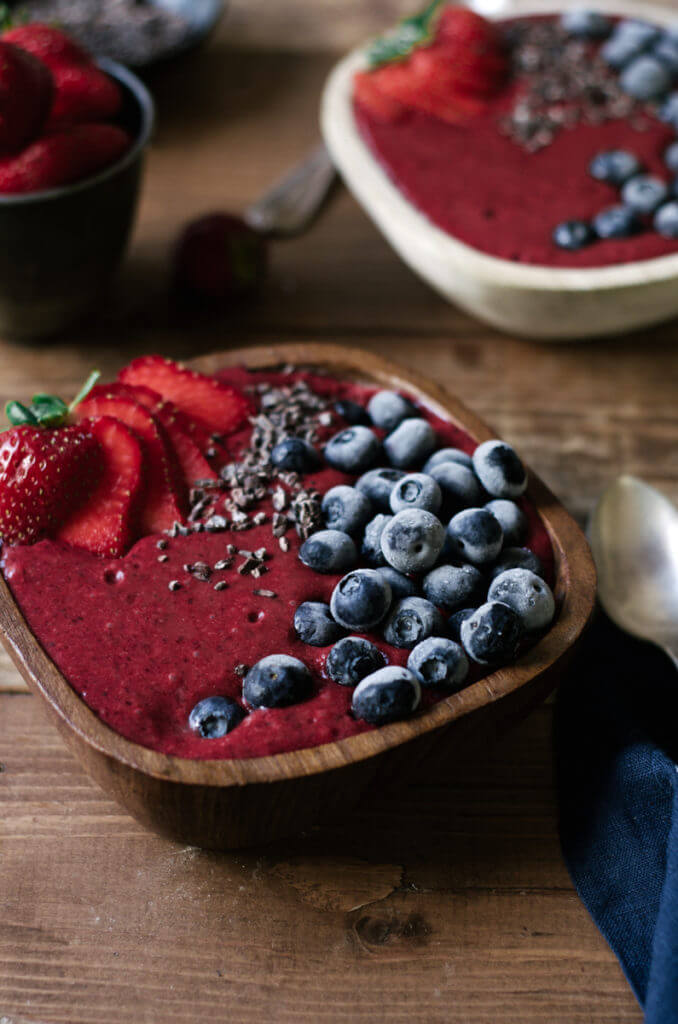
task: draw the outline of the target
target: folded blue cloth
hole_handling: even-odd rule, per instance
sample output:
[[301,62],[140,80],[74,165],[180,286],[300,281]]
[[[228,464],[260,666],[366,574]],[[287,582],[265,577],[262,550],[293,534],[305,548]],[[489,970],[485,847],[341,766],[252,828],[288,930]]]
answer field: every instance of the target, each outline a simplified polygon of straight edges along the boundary
[[678,693],[678,673],[668,657],[652,646],[626,636],[600,613],[559,693],[554,720],[561,841],[567,867],[580,896],[617,957],[645,1013],[645,1024],[678,1024]]

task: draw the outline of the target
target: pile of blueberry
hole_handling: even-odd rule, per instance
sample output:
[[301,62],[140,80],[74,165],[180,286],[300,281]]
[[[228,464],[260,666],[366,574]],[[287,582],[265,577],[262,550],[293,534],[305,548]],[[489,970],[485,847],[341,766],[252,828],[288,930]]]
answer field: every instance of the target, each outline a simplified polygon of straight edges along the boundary
[[[600,153],[591,162],[589,170],[593,177],[621,190],[620,203],[602,210],[591,221],[571,220],[558,224],[553,233],[553,240],[558,247],[574,251],[581,249],[599,239],[630,238],[650,225],[665,238],[678,239],[678,143],[674,143],[665,152],[665,163],[674,180],[668,182],[646,173],[637,157],[627,151],[617,150]],[[615,23],[600,12],[576,9],[563,14],[561,21],[563,27],[571,36],[593,40],[605,40],[599,51],[601,58],[619,75],[620,89],[638,101],[656,104],[658,117],[678,130],[678,30],[678,23],[664,30],[641,20],[623,20]]]

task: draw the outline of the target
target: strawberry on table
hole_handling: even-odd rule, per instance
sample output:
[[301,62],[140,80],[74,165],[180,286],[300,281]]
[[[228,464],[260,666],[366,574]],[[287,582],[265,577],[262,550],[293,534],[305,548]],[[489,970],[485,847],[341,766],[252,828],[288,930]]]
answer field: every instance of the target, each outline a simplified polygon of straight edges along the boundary
[[142,492],[143,454],[141,444],[132,430],[120,421],[107,415],[100,418],[82,421],[81,427],[92,435],[101,448],[102,471],[98,484],[89,498],[76,512],[67,519],[57,532],[56,538],[101,556],[118,557],[124,555],[137,536],[137,513]]
[[95,173],[117,161],[129,148],[132,141],[126,132],[114,125],[93,123],[74,126],[55,131],[34,142],[18,155],[10,158],[0,159],[0,193],[11,194],[33,192],[62,186],[78,181]]
[[50,112],[54,93],[54,84],[51,72],[46,66],[30,54],[7,42],[0,40],[0,152],[13,152],[19,150],[39,134]]
[[265,277],[267,265],[267,244],[264,236],[252,228],[240,217],[225,213],[212,213],[199,218],[188,224],[181,233],[175,248],[173,259],[174,284],[180,294],[216,302],[239,298],[256,292]]

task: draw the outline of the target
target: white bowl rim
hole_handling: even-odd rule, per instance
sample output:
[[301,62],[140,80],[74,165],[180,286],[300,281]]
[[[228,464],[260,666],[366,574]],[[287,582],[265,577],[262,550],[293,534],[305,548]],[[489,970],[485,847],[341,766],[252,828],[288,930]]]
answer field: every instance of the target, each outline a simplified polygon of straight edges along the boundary
[[[366,66],[366,44],[350,52],[333,68],[326,82],[321,99],[321,128],[329,151],[338,169],[366,209],[379,207],[390,220],[396,219],[411,237],[416,237],[419,243],[434,250],[436,259],[464,265],[464,272],[493,285],[522,290],[553,292],[574,292],[622,289],[668,281],[678,276],[678,253],[615,265],[590,268],[566,268],[535,264],[521,264],[490,255],[459,240],[434,224],[408,200],[384,170],[358,131],[352,104],[352,82],[354,73]],[[552,14],[583,5],[575,0],[509,0],[498,10],[502,0],[475,0],[470,6],[496,20],[540,14]],[[678,11],[655,3],[640,7],[631,0],[595,0],[589,6],[595,9],[663,24],[678,21]]]

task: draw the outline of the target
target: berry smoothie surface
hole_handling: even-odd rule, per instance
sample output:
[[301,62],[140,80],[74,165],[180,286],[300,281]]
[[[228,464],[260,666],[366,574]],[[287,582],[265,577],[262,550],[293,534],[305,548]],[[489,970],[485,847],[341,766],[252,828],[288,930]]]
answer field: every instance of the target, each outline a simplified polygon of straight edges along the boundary
[[[678,252],[678,240],[663,237],[650,228],[627,238],[601,239],[577,252],[557,247],[551,237],[556,224],[573,220],[591,221],[601,210],[619,203],[619,189],[593,178],[587,170],[594,156],[602,151],[625,149],[638,157],[645,171],[667,181],[671,178],[662,157],[677,135],[674,127],[661,121],[652,105],[635,106],[619,117],[610,116],[610,103],[603,118],[594,102],[572,123],[565,112],[566,127],[548,133],[543,145],[526,146],[507,125],[531,79],[515,66],[504,87],[471,116],[456,125],[416,109],[408,109],[395,118],[381,117],[357,98],[354,109],[358,130],[389,177],[410,202],[446,233],[487,254],[518,263],[556,267],[601,267],[648,259]],[[538,26],[547,31],[558,23],[556,18],[539,17],[502,22],[499,26],[510,52],[516,27]],[[581,44],[592,60],[598,55],[599,43]],[[568,102],[561,99],[563,110],[567,112]]]
[[[2,563],[4,575],[35,636],[77,692],[102,721],[130,740],[164,753],[200,759],[257,757],[319,745],[371,729],[367,722],[355,720],[350,711],[353,689],[331,682],[324,669],[328,649],[304,645],[293,630],[293,615],[303,601],[328,601],[340,575],[320,576],[297,560],[300,541],[292,529],[286,534],[290,549],[283,551],[271,533],[272,497],[268,494],[256,509],[267,513],[267,522],[244,531],[201,532],[170,537],[157,535],[144,537],[121,559],[106,559],[52,540],[7,548]],[[199,700],[220,694],[242,702],[242,668],[274,653],[286,653],[303,660],[313,674],[314,691],[309,700],[286,708],[253,710],[230,734],[207,740],[189,729],[189,713]],[[221,376],[241,388],[256,386],[259,403],[270,387],[305,380],[313,392],[330,400],[347,397],[365,405],[373,390],[345,381],[298,372],[291,375],[252,373],[235,368]],[[519,499],[530,523],[526,545],[541,558],[548,582],[553,576],[553,555],[547,532],[529,500]],[[439,444],[473,452],[476,443],[458,427],[422,409],[438,434]],[[327,467],[303,479],[305,486],[323,493],[337,483],[352,483],[354,479]],[[267,549],[266,573],[258,577],[239,572],[249,553],[261,548]],[[237,458],[249,446],[251,426],[227,438],[227,458]],[[394,665],[404,665],[410,652],[390,647],[376,634],[370,638]],[[186,571],[197,562],[213,566],[223,561],[230,564],[203,579]],[[425,689],[422,702],[424,709],[445,698],[445,690]],[[320,444],[344,425],[335,413],[319,438]],[[477,666],[471,681],[487,674]],[[230,554],[230,543],[246,554]]]

